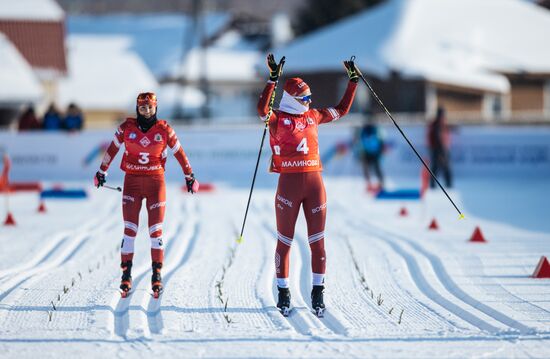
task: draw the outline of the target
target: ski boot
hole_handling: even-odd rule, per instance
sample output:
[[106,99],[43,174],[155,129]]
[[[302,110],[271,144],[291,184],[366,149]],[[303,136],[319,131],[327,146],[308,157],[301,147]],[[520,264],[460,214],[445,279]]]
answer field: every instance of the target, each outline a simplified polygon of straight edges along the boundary
[[128,261],[124,262],[121,262],[121,268],[123,272],[121,279],[120,289],[121,291],[121,296],[122,298],[126,298],[129,294],[131,292],[132,286],[132,279],[131,275],[132,261]]
[[152,265],[152,272],[151,282],[153,294],[153,298],[158,299],[163,288],[161,275],[162,263],[160,262],[153,262]]
[[324,317],[325,306],[323,296],[324,291],[324,287],[323,285],[317,286],[319,285],[314,285],[311,293],[312,307],[315,314],[320,318]]
[[283,316],[287,317],[290,313],[290,303],[291,297],[290,292],[288,288],[284,288],[278,287],[278,300],[277,307]]

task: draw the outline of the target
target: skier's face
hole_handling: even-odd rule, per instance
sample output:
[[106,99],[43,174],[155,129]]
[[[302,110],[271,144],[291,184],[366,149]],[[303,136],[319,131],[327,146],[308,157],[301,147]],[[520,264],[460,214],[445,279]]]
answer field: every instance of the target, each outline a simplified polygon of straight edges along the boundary
[[143,104],[145,105],[138,106],[138,110],[139,114],[143,116],[147,119],[154,115],[155,115],[156,110],[156,106],[154,106],[151,104]]

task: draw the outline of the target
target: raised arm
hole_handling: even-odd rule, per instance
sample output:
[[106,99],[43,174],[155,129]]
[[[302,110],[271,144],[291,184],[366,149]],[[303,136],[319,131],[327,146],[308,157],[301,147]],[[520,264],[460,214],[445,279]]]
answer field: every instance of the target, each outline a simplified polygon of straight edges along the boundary
[[[257,110],[260,117],[262,121],[267,121],[268,119],[267,117],[269,113],[271,97],[273,94],[275,87],[275,82],[268,81],[261,95],[257,105]],[[273,111],[271,111],[271,116],[273,116]]]
[[331,107],[318,110],[321,116],[319,122],[320,123],[326,123],[330,122],[335,121],[344,116],[348,113],[353,102],[357,86],[358,84],[350,81],[342,98],[339,103],[336,107]]
[[345,92],[342,98],[339,103],[336,107],[331,107],[318,110],[320,114],[319,123],[326,123],[338,120],[340,118],[346,115],[349,111],[353,102],[356,90],[358,83],[360,71],[354,66],[354,61],[344,61],[344,66],[349,77],[349,81]]
[[260,97],[257,107],[258,113],[263,122],[271,119],[267,118],[273,115],[272,109],[275,95],[274,92],[277,82],[282,72],[283,67],[285,62],[285,57],[282,57],[279,63],[277,64],[273,55],[274,54],[269,53],[267,57],[266,62],[270,73],[269,80],[264,89]]

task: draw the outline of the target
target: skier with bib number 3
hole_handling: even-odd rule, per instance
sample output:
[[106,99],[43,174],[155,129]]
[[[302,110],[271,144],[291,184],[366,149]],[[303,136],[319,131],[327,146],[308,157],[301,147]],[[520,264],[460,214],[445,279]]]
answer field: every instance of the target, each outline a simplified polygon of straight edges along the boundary
[[113,139],[104,156],[99,171],[95,173],[94,184],[98,188],[104,185],[106,181],[107,170],[123,143],[125,148],[120,167],[125,172],[122,205],[124,224],[124,232],[121,248],[121,261],[122,275],[120,287],[122,297],[126,297],[132,288],[132,279],[131,274],[134,252],[134,242],[138,229],[138,221],[143,199],[146,199],[146,206],[148,214],[148,223],[151,246],[152,272],[151,284],[154,297],[158,298],[162,290],[161,270],[163,265],[164,253],[162,235],[166,201],[166,192],[164,174],[168,146],[184,172],[188,192],[193,193],[199,189],[199,183],[195,179],[191,166],[183,149],[174,131],[166,121],[157,119],[157,96],[150,91],[137,95],[136,112],[137,118],[127,118],[116,131]]
[[283,315],[287,316],[290,311],[289,268],[289,255],[299,211],[302,205],[307,224],[308,240],[311,252],[312,283],[311,302],[312,308],[320,318],[324,315],[325,306],[323,297],[325,281],[326,257],[324,241],[324,235],[327,207],[326,194],[321,174],[322,168],[318,144],[318,125],[335,121],[348,113],[353,101],[360,73],[352,61],[343,61],[350,81],[338,106],[319,109],[310,108],[312,94],[308,85],[300,78],[290,78],[285,81],[283,94],[278,109],[272,111],[271,116],[267,118],[270,111],[269,105],[270,99],[282,70],[281,62],[277,64],[272,54],[268,54],[267,60],[270,76],[257,105],[258,113],[263,120],[268,122],[272,155],[270,171],[279,174],[278,186],[275,198],[275,206],[277,229],[277,243],[275,257],[275,262],[278,292],[278,307]]

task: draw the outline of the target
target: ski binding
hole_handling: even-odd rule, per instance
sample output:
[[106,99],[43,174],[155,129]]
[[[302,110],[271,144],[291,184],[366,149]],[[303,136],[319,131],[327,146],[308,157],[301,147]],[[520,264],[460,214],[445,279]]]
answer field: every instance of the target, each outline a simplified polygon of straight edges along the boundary
[[314,309],[313,313],[319,318],[324,318],[324,316],[325,308],[318,307]]
[[291,309],[292,308],[284,306],[280,308],[278,308],[280,312],[284,317],[288,317],[290,315]]

